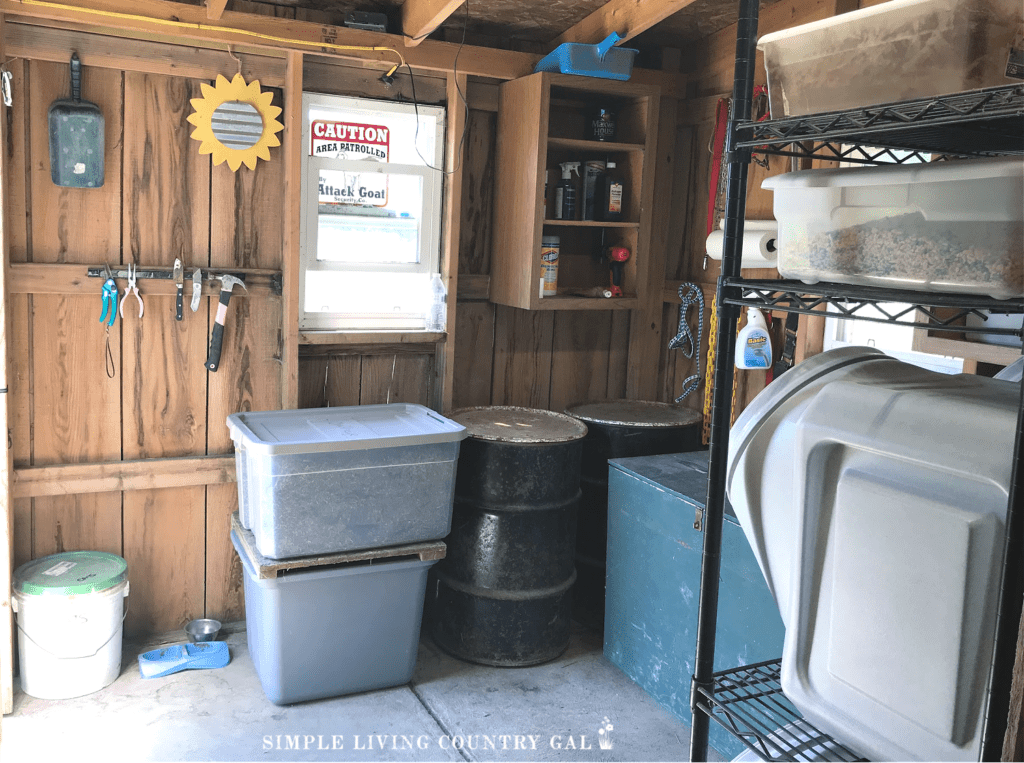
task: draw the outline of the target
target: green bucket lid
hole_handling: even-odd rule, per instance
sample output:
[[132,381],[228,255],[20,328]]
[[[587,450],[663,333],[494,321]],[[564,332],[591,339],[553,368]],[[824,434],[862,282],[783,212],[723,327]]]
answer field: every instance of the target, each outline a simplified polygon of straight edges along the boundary
[[14,592],[28,595],[71,595],[92,593],[112,588],[127,580],[127,562],[121,557],[110,553],[94,551],[78,551],[55,554],[34,560],[17,567],[14,574]]

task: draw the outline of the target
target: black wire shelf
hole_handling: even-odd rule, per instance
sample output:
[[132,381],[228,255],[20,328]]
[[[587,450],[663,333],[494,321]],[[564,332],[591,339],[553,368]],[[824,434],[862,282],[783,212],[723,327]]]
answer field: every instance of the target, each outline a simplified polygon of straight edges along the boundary
[[780,675],[781,659],[713,673],[714,688],[712,693],[700,687],[697,708],[728,730],[764,761],[862,761],[862,757],[804,720],[782,692]]
[[1007,313],[1024,313],[1024,299],[1002,300],[971,294],[940,293],[889,289],[823,282],[811,285],[792,280],[760,280],[726,279],[723,303],[783,312],[822,315],[822,306],[828,309],[831,317],[889,323],[934,330],[945,328],[962,333],[980,333],[1022,336],[1022,329],[959,325],[968,314],[985,318],[984,310]]
[[976,157],[1024,154],[1024,84],[1015,84],[844,111],[737,124],[737,148],[770,154],[841,161],[866,164],[920,162],[925,155],[951,157]]

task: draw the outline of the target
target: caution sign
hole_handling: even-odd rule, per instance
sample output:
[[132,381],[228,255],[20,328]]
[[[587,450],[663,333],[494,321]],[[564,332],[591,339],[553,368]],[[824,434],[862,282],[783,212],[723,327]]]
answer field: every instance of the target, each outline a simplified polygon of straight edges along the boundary
[[390,132],[389,128],[378,125],[317,120],[311,124],[311,155],[318,157],[350,159],[371,159],[384,162],[389,161],[389,144]]
[[[390,153],[390,130],[386,126],[335,121],[316,120],[311,124],[311,156],[317,157],[378,162],[388,162]],[[377,172],[327,171],[321,170],[319,185],[319,204],[386,207],[388,198],[388,177],[386,173]]]

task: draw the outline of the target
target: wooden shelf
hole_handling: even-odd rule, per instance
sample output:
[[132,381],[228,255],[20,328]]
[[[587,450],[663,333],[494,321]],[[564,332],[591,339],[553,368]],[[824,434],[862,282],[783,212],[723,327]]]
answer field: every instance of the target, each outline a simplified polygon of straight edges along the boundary
[[640,227],[640,222],[609,222],[586,220],[572,220],[550,219],[543,219],[543,226],[560,227],[601,228],[611,228],[636,229]]
[[646,146],[641,143],[628,143],[549,137],[547,141],[549,148],[562,149],[593,153],[602,153],[643,152]]
[[[653,190],[660,94],[656,87],[546,73],[538,73],[501,84],[495,186],[495,222],[490,300],[499,304],[531,310],[634,310],[646,304]],[[583,161],[606,154],[615,164],[624,184],[623,215],[628,222],[545,219],[544,190],[553,166],[566,161]],[[608,266],[595,256],[603,246],[622,246],[632,255],[624,264],[622,286],[629,296],[611,299],[570,296],[540,297],[541,245],[545,232],[560,238],[558,287],[584,290],[608,284]],[[583,139],[591,107],[604,104],[617,114],[617,141],[609,142]]]
[[536,305],[531,308],[537,310],[628,310],[640,308],[640,300],[634,296],[614,298],[567,296],[556,295],[552,297],[545,297],[537,301]]

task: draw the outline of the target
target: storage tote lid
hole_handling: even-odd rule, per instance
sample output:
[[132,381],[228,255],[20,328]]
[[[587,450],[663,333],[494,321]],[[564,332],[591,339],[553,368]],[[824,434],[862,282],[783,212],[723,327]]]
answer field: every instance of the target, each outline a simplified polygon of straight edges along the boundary
[[236,447],[243,442],[246,450],[274,455],[341,451],[454,442],[462,440],[466,435],[464,427],[423,406],[414,404],[391,404],[257,412],[244,412],[228,415],[227,424]]
[[95,551],[76,551],[56,554],[40,558],[21,565],[14,572],[14,592],[26,595],[59,595],[63,596],[94,593],[115,587],[127,580],[127,562],[121,557],[110,553]]
[[772,190],[778,189],[871,186],[897,184],[959,182],[1005,178],[1024,178],[1024,164],[1020,157],[998,158],[967,159],[954,161],[847,168],[805,170],[780,174],[766,178],[762,183],[762,188]]

